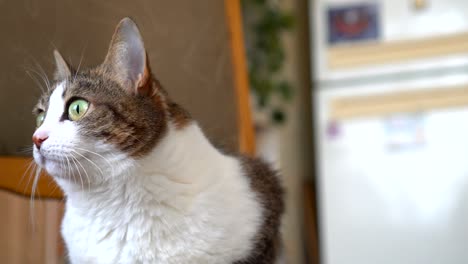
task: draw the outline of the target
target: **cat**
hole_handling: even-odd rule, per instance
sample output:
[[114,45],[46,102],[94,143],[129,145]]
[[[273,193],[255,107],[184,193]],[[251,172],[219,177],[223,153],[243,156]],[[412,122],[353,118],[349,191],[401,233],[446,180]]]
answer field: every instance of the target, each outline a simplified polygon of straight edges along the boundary
[[54,50],[56,66],[53,89],[43,94],[34,110],[37,126],[33,136],[33,154],[35,162],[49,173],[62,189],[66,197],[65,213],[61,231],[71,263],[178,263],[233,263],[237,264],[260,263],[277,263],[282,251],[279,227],[284,209],[282,187],[277,173],[261,160],[242,156],[226,155],[213,146],[187,111],[172,100],[156,78],[152,75],[143,41],[136,24],[129,18],[124,18],[117,26],[103,63],[95,68],[76,71]]

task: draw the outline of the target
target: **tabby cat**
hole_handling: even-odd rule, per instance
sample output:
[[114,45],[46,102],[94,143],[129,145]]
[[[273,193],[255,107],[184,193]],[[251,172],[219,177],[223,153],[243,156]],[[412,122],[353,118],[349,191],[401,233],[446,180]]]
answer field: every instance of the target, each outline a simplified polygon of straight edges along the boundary
[[283,208],[282,191],[277,174],[262,161],[247,157],[227,155],[213,147],[200,128],[187,112],[171,99],[151,73],[145,48],[137,26],[130,18],[124,18],[117,26],[104,62],[95,68],[76,71],[55,51],[56,70],[53,88],[41,97],[34,111],[37,117],[37,128],[33,135],[33,154],[36,163],[53,177],[66,195],[66,208],[61,230],[71,263],[113,263],[239,263],[276,263],[280,256],[281,244],[279,229]]

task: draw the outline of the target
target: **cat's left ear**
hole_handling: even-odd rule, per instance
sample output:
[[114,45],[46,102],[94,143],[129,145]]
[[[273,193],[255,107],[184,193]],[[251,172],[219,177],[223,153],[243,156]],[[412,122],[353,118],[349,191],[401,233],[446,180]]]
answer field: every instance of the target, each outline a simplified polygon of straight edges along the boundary
[[133,94],[148,95],[151,91],[151,75],[146,53],[141,35],[135,23],[129,18],[123,18],[117,26],[114,34],[106,57],[103,66],[108,73],[112,74],[113,79],[117,80],[124,89]]
[[56,68],[54,76],[55,80],[63,80],[69,78],[71,75],[71,68],[69,64],[64,60],[60,53],[56,50],[54,50],[53,53],[55,60]]

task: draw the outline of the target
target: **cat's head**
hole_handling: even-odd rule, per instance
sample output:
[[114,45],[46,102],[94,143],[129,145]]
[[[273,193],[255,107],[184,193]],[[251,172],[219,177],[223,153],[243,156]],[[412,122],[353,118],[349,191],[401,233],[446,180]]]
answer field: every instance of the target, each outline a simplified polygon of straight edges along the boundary
[[169,109],[171,104],[157,81],[152,77],[144,45],[137,26],[131,19],[125,18],[118,25],[111,41],[107,56],[102,64],[91,69],[76,71],[69,66],[57,51],[53,51],[56,63],[55,83],[50,91],[41,97],[34,111],[37,118],[37,128],[33,135],[33,151],[35,162],[54,177],[62,178],[73,177],[73,180],[87,181],[106,180],[113,171],[126,169],[129,160],[135,160],[148,154],[164,136],[168,128],[168,120],[171,114]]

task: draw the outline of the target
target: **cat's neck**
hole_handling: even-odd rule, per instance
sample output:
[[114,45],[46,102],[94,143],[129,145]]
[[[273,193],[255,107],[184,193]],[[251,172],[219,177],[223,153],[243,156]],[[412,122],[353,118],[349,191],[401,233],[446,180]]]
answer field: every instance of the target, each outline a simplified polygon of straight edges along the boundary
[[[84,186],[76,182],[61,180],[59,182],[66,194],[69,203],[76,204],[76,206],[85,208],[97,203],[107,203],[118,200],[122,195],[129,196],[147,196],[159,202],[170,202],[170,197],[187,197],[190,201],[190,197],[199,193],[222,180],[221,173],[226,167],[232,165],[232,159],[228,158],[213,147],[196,123],[192,123],[181,129],[170,126],[166,134],[151,153],[142,158],[132,160],[126,169],[120,170],[110,177],[108,181],[96,185]],[[179,201],[171,206],[184,206],[189,201]]]
[[181,129],[177,129],[171,126],[167,134],[154,150],[149,155],[138,161],[140,174],[149,175],[158,175],[162,174],[176,181],[193,184],[200,181],[206,173],[217,167],[225,160],[225,156],[218,151],[209,141],[196,123],[192,123]]

